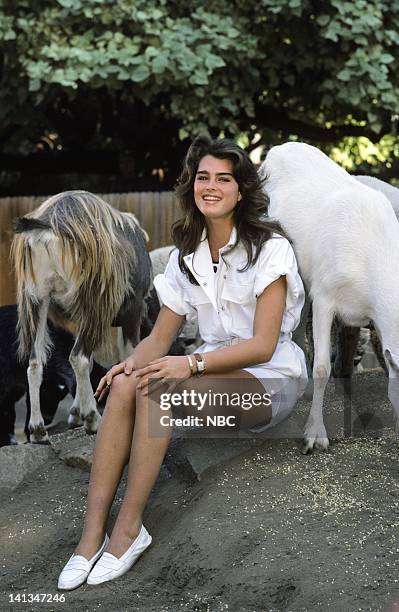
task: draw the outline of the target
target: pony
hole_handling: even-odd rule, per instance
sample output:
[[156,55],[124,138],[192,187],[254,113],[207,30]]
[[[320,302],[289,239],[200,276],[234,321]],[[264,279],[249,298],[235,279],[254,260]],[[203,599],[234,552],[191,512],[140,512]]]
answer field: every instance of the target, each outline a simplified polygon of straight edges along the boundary
[[141,322],[146,316],[146,298],[151,288],[152,279],[151,266],[146,244],[146,235],[134,215],[117,211],[98,196],[83,190],[61,192],[47,199],[36,210],[15,221],[12,249],[17,285],[19,359],[29,359],[27,372],[31,405],[31,415],[28,428],[33,443],[48,443],[48,437],[40,410],[40,389],[45,365],[52,348],[47,323],[48,317],[56,323],[63,325],[67,322],[73,322],[76,328],[76,337],[69,359],[76,378],[75,415],[79,412],[87,433],[94,434],[97,430],[100,419],[90,382],[90,372],[93,351],[111,351],[111,326],[119,326],[134,347],[138,342]]

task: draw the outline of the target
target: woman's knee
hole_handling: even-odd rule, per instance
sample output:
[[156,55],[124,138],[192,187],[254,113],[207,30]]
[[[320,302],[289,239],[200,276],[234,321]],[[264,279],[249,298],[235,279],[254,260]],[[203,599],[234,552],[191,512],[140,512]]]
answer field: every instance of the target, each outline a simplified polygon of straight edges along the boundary
[[135,400],[136,393],[137,379],[132,375],[127,375],[123,373],[113,377],[109,393],[107,404],[123,405],[126,403],[130,403]]

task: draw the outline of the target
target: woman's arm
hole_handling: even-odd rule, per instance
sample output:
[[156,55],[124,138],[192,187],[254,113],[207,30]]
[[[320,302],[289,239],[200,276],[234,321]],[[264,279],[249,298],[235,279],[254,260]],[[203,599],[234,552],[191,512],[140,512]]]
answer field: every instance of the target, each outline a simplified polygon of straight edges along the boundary
[[257,300],[254,322],[253,337],[235,345],[203,354],[206,362],[206,370],[207,374],[225,372],[231,370],[240,369],[261,363],[269,361],[274,353],[279,338],[286,297],[286,281],[285,276],[281,276],[267,286]]
[[185,315],[179,315],[167,307],[162,306],[150,335],[142,340],[135,348],[130,356],[124,361],[113,366],[100,381],[94,395],[99,401],[104,397],[112,382],[113,377],[122,373],[129,375],[135,370],[145,367],[149,362],[166,355],[185,319]]
[[[270,360],[276,347],[280,332],[286,297],[286,279],[284,275],[269,284],[258,298],[254,321],[253,337],[236,345],[213,351],[203,353],[206,363],[206,370],[208,374],[225,372],[243,368]],[[151,376],[167,380],[184,380],[190,376],[190,371],[187,359],[183,357],[164,357],[160,359],[152,360],[149,365],[137,371],[137,376],[142,378],[137,388],[145,389]]]

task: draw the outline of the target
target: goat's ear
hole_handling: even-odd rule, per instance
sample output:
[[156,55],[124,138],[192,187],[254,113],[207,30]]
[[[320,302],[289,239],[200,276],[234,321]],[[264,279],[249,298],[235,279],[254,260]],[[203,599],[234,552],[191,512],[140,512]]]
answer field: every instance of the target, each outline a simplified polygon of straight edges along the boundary
[[399,373],[399,356],[394,353],[389,349],[385,349],[384,352],[384,357],[386,361],[388,366],[398,373]]

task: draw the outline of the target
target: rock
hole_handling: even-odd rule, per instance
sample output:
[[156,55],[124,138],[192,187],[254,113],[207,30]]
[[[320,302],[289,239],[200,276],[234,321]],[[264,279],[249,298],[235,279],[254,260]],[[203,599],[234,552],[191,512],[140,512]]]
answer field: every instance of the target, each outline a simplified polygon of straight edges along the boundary
[[206,438],[198,438],[196,439],[180,439],[174,440],[168,452],[168,456],[166,462],[167,466],[170,471],[186,478],[201,480],[201,478],[208,469],[222,464],[239,455],[250,450],[263,443],[263,440],[250,439]]
[[26,444],[19,444],[0,448],[0,492],[10,492],[17,488],[20,483],[29,475],[36,470],[49,459],[55,455],[50,445]]
[[50,441],[52,447],[62,461],[66,464],[83,470],[89,472],[91,468],[96,436],[88,435],[82,426],[72,430],[51,436]]

